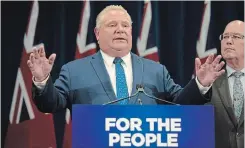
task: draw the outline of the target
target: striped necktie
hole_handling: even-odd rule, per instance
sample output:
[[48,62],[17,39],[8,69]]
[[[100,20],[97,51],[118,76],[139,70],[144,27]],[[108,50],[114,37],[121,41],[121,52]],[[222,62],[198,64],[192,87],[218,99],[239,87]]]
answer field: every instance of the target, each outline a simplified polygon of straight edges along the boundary
[[238,122],[240,118],[240,117],[243,107],[244,99],[244,95],[242,83],[240,79],[240,77],[245,73],[243,73],[239,71],[238,72],[234,72],[233,75],[234,77],[235,75],[235,78],[233,88],[233,97],[234,101],[233,102],[235,113],[235,115],[237,119]]

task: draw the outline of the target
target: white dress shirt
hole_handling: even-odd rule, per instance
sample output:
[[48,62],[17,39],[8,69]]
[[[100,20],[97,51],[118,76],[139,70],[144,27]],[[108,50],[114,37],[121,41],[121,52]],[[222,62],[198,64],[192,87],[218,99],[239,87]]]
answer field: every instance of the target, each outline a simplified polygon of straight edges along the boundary
[[[105,54],[101,49],[101,54],[107,71],[109,75],[112,86],[115,93],[116,94],[117,94],[116,85],[116,77],[115,64],[113,62],[115,58],[116,57],[112,57],[107,54]],[[128,90],[128,94],[131,95],[132,90],[133,80],[132,63],[131,55],[129,52],[126,56],[122,57],[123,62],[121,63],[123,67],[125,74]]]
[[[233,103],[233,99],[234,101],[233,94],[233,88],[235,77],[232,75],[236,70],[233,69],[227,65],[226,64],[227,75],[228,79],[229,89],[232,101],[232,105]],[[243,86],[243,92],[245,92],[245,77],[243,74],[240,78],[241,81]],[[240,71],[243,72],[245,75],[245,68],[244,68]]]

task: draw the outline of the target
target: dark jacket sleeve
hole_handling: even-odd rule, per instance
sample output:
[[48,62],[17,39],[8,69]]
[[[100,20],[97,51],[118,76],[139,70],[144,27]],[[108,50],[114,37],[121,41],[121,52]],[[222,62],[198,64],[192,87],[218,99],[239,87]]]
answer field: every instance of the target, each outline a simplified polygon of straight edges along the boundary
[[54,84],[53,84],[51,76],[49,78],[47,82],[43,91],[41,92],[40,93],[38,89],[33,83],[32,86],[32,94],[34,102],[39,110],[42,112],[48,113],[52,113],[65,108],[70,108],[70,101],[69,94],[70,82],[69,71],[66,65],[64,65],[61,69],[61,71],[59,77],[55,82]]
[[174,103],[175,102],[179,104],[194,105],[199,105],[204,104],[210,101],[211,97],[211,91],[209,91],[204,95],[201,94],[196,82],[195,79],[193,79],[183,88],[185,89],[182,89],[178,97],[174,99]]
[[[181,86],[175,83],[171,77],[170,76],[166,68],[164,67],[163,71],[164,81],[164,85],[165,91],[167,95],[168,100],[172,101],[178,104],[193,105],[197,105],[204,104],[210,101],[211,95],[211,91],[208,91],[205,95],[203,95],[201,94],[196,82],[195,79],[193,79],[183,88],[181,88]],[[211,88],[209,89],[211,90]]]

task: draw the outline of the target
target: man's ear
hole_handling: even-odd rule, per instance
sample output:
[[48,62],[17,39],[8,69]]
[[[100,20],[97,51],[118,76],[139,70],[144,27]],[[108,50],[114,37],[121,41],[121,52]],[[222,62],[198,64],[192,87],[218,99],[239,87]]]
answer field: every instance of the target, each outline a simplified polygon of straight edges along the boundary
[[95,27],[94,30],[94,31],[97,41],[99,41],[99,29]]

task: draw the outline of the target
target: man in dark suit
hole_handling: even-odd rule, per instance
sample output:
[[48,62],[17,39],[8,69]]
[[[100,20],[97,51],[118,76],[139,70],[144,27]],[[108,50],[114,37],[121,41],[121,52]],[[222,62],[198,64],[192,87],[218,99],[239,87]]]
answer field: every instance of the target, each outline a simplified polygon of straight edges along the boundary
[[[144,89],[149,95],[156,96],[163,93],[167,94],[171,97],[173,102],[181,104],[204,104],[211,99],[204,97],[214,81],[225,71],[220,69],[224,66],[224,62],[220,62],[221,56],[214,58],[212,54],[202,66],[199,58],[195,60],[197,78],[194,79],[183,89],[172,80],[165,66],[160,64],[140,57],[130,52],[132,47],[132,24],[131,17],[123,7],[119,6],[108,6],[99,14],[96,20],[95,34],[101,50],[92,56],[70,62],[62,67],[59,77],[53,85],[50,74],[56,55],[52,54],[47,60],[43,46],[36,47],[30,55],[30,58],[27,62],[33,76],[33,100],[41,112],[54,112],[60,109],[71,108],[71,104],[102,104],[114,100],[130,96],[137,92],[136,87],[137,84],[144,85]],[[157,104],[156,100],[150,98],[145,95],[140,96],[142,104]],[[129,99],[118,102],[121,104],[140,104],[137,100],[138,95]]]
[[221,53],[223,57],[226,62],[226,72],[215,81],[212,87],[212,91],[211,104],[215,106],[215,134],[216,148],[244,148],[244,103],[245,79],[244,72],[245,74],[244,61],[244,22],[240,21],[231,21],[226,27],[223,34],[220,35],[221,45]]

